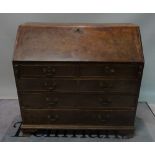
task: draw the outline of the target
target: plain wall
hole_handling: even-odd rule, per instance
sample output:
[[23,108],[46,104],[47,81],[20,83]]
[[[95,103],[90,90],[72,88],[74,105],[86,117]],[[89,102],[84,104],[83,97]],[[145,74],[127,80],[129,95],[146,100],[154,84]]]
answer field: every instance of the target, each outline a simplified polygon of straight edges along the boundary
[[14,76],[12,66],[12,59],[15,39],[18,25],[27,22],[58,22],[65,23],[69,22],[84,23],[134,23],[139,24],[141,31],[143,47],[144,54],[145,60],[145,65],[140,94],[139,101],[147,101],[153,103],[155,100],[155,70],[154,72],[155,66],[155,14],[0,14],[0,98],[17,98]]

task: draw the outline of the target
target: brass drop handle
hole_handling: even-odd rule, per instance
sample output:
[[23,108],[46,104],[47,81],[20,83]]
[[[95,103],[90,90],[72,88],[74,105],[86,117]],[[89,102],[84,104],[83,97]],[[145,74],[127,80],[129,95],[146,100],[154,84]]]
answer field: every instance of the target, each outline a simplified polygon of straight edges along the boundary
[[52,100],[48,97],[46,97],[46,101],[49,103],[47,104],[54,105],[58,103],[58,99],[56,98],[51,101]]
[[105,66],[105,68],[104,68],[106,72],[114,73],[115,71],[115,69],[108,67],[110,66]]
[[109,115],[107,113],[106,115],[98,114],[97,117],[101,122],[107,122],[109,119]]
[[110,69],[110,72],[113,73],[116,71],[114,69]]
[[48,120],[49,120],[53,122],[57,121],[58,117],[58,115],[49,115],[47,116]]
[[48,97],[46,97],[46,101],[50,101],[50,98]]
[[99,100],[101,105],[108,105],[112,102],[110,100],[101,98]]
[[56,88],[56,84],[52,84],[52,86],[49,86],[49,90],[54,90]]
[[43,68],[43,73],[48,74],[46,75],[51,75],[55,74],[56,70],[56,69],[52,67],[53,68],[49,67],[47,68]]
[[44,86],[46,87],[50,90],[54,90],[56,87],[56,83],[54,82],[51,83],[53,84],[46,82],[44,82]]

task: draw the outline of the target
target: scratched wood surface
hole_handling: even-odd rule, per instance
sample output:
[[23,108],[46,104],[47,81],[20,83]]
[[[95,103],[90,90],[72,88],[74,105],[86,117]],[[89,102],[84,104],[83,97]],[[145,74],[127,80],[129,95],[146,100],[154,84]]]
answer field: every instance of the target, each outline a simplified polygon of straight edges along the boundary
[[28,23],[20,26],[18,30],[14,56],[14,60],[19,61],[98,61],[110,62],[108,61],[115,62],[138,62],[143,61],[143,56],[141,52],[142,49],[141,44],[139,28],[137,25],[131,24],[54,24]]

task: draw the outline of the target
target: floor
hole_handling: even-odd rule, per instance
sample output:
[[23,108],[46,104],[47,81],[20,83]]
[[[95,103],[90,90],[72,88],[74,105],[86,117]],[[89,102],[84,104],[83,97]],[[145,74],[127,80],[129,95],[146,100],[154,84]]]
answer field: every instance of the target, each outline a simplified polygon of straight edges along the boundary
[[[155,141],[155,115],[153,114],[153,110],[155,114],[155,105],[150,105],[149,107],[146,103],[144,107],[140,105],[144,103],[139,103],[139,105],[137,109],[137,119],[136,117],[137,125],[137,134],[133,140],[128,140],[131,141]],[[7,100],[1,99],[0,102],[0,140],[1,142],[4,137],[4,136],[7,132],[15,118],[16,117],[19,115],[20,115],[20,111],[19,107],[18,100],[14,99]],[[29,139],[22,139],[18,137],[17,141],[29,141]],[[63,140],[61,138],[57,139],[59,138],[54,139],[53,137],[53,142],[54,140],[57,141],[65,141],[65,139]],[[51,137],[50,139],[47,139],[43,138],[45,139],[40,139],[40,141],[51,141]],[[38,141],[39,140],[34,137],[30,140],[34,141]],[[14,139],[12,139],[8,138],[7,141],[14,141]],[[83,141],[83,140],[79,138],[77,141]],[[67,139],[71,141],[74,139]],[[97,141],[102,141],[98,139]],[[90,140],[91,141],[96,141],[94,140]],[[86,140],[90,141],[88,140],[90,139],[86,139]],[[76,141],[75,138],[74,141]],[[113,139],[111,140],[112,142],[113,140]],[[110,140],[106,140],[109,141],[111,141]],[[119,140],[114,140],[117,141]],[[12,132],[12,129],[11,130]]]
[[148,105],[150,106],[150,107],[153,113],[155,114],[155,104],[152,103]]
[[17,114],[20,114],[20,111],[18,103],[16,99],[0,99],[0,141],[1,141],[4,135],[12,122],[14,118]]

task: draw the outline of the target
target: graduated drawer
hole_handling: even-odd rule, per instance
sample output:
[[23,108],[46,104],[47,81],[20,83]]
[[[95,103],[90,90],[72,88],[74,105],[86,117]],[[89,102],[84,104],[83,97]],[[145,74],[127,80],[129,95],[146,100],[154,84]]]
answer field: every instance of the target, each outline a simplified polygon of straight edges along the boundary
[[56,124],[61,125],[59,124],[78,125],[124,125],[122,126],[129,125],[133,125],[135,112],[131,110],[123,110],[125,111],[118,110],[112,111],[114,110],[103,110],[105,111],[97,110],[77,110],[73,109],[67,110],[56,110],[58,109],[52,110],[41,110],[35,109],[37,110],[23,110],[22,113],[23,123],[26,124]]
[[41,108],[39,109],[54,108],[99,108],[131,108],[136,107],[137,103],[137,96],[134,96],[122,94],[100,94],[92,93],[94,94],[86,93],[41,93],[21,93],[20,96],[22,107],[30,109],[36,109]]
[[109,92],[122,92],[137,93],[138,87],[138,82],[137,80],[125,79],[121,80],[113,79],[81,79],[77,80],[67,79],[45,79],[35,78],[37,79],[31,78],[27,79],[21,78],[23,79],[18,80],[17,84],[20,91],[48,91],[67,92]]
[[141,65],[131,64],[121,63],[123,64],[117,63],[42,63],[40,64],[34,63],[32,64],[14,64],[14,68],[18,73],[18,77],[78,77],[110,77],[108,76],[117,77],[124,77],[129,78],[127,77],[137,78],[137,76],[142,69],[142,67]]

